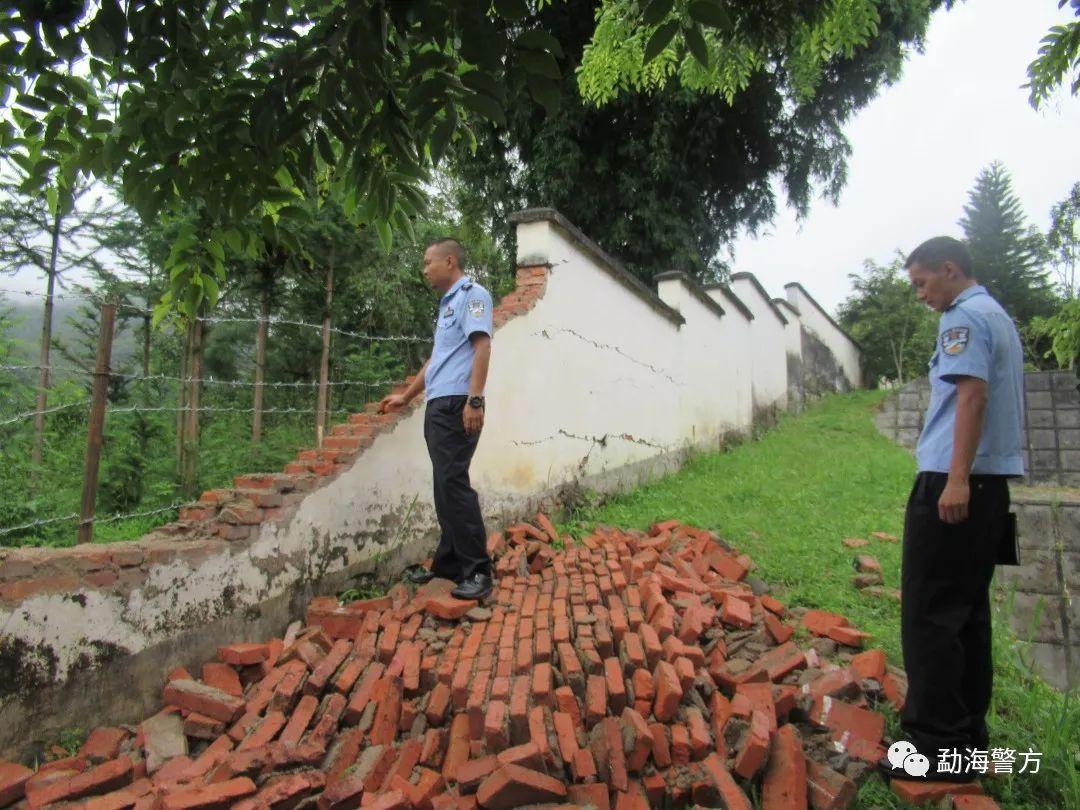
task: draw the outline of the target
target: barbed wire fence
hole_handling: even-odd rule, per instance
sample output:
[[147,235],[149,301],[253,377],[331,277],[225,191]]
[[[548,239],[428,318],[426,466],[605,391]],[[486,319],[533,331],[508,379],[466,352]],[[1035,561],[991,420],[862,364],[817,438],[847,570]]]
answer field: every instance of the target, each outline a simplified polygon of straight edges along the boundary
[[[70,544],[74,536],[78,542],[92,542],[94,527],[130,522],[138,532],[148,527],[150,517],[164,522],[198,494],[200,435],[215,415],[249,416],[257,426],[265,415],[280,417],[293,438],[306,424],[309,429],[307,445],[320,446],[334,414],[354,412],[387,392],[403,378],[367,373],[350,376],[344,363],[339,363],[331,374],[324,354],[320,379],[264,379],[265,374],[255,374],[255,379],[202,374],[201,337],[208,326],[247,325],[287,340],[286,330],[310,330],[323,336],[323,351],[327,353],[332,336],[340,359],[346,344],[370,351],[372,347],[425,346],[431,344],[431,336],[370,334],[337,327],[326,321],[322,325],[284,317],[206,316],[190,322],[177,373],[141,373],[113,369],[112,343],[118,311],[124,317],[149,318],[153,311],[129,302],[104,299],[90,290],[67,290],[53,294],[53,300],[72,300],[98,309],[97,357],[93,368],[72,364],[0,363],[0,384],[21,385],[37,393],[42,371],[49,382],[47,393],[55,399],[45,407],[25,408],[7,412],[0,406],[0,442],[8,446],[10,438],[33,427],[35,420],[64,419],[65,440],[76,440],[85,422],[86,450],[82,473],[82,500],[78,511],[63,510],[19,521],[0,513],[0,545]],[[108,429],[121,430],[119,421],[129,417],[147,420],[167,414],[176,417],[163,423],[175,427],[175,474],[171,482],[153,481],[154,497],[141,497],[133,509],[103,516],[95,516],[102,455],[111,449],[105,439]],[[6,296],[46,297],[41,293],[0,288],[0,301]],[[242,423],[230,422],[221,426],[237,446]],[[262,394],[276,391],[282,402],[266,405]],[[229,475],[261,471],[238,467]],[[252,439],[257,444],[261,437],[256,427]],[[301,447],[291,446],[289,456]]]

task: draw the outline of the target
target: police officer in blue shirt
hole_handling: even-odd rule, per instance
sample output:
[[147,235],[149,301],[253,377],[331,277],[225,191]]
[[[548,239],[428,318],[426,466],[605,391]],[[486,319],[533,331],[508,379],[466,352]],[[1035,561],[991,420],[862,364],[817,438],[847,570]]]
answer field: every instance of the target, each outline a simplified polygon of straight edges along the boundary
[[432,354],[408,389],[400,395],[389,395],[380,402],[381,412],[398,411],[426,388],[425,438],[433,467],[434,499],[441,535],[430,569],[408,572],[409,580],[421,585],[439,576],[459,583],[451,593],[461,599],[483,599],[492,591],[491,561],[487,551],[486,534],[477,494],[470,485],[469,468],[484,423],[485,409],[484,392],[489,364],[493,326],[492,300],[490,293],[463,273],[464,251],[457,239],[443,237],[429,244],[425,252],[423,272],[428,283],[441,294]]
[[889,778],[970,781],[977,775],[970,767],[955,768],[957,754],[970,763],[970,749],[987,751],[989,739],[985,719],[992,691],[990,588],[1000,537],[1009,528],[1009,478],[1023,476],[1022,440],[1024,409],[1023,355],[1020,339],[1010,316],[974,279],[970,254],[962,243],[947,236],[926,240],[907,257],[906,268],[918,298],[941,314],[939,333],[930,363],[931,399],[917,450],[918,473],[906,507],[902,559],[901,637],[908,689],[900,723],[911,744],[931,762],[928,774],[920,778],[883,760],[879,765]]

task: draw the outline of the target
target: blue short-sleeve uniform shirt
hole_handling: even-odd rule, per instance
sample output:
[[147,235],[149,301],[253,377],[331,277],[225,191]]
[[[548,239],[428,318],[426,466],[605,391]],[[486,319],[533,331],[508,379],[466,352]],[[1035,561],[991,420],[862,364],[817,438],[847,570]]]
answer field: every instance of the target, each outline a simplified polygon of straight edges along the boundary
[[957,378],[974,377],[986,381],[988,398],[980,441],[971,473],[1023,476],[1022,442],[1024,410],[1023,353],[1017,330],[1007,312],[978,284],[964,290],[942,314],[934,353],[930,362],[931,398],[917,451],[919,471],[948,472],[951,466],[957,403]]
[[487,290],[464,275],[443,296],[439,305],[433,349],[425,375],[426,401],[441,396],[468,395],[475,351],[469,337],[478,332],[491,336],[493,332],[492,299]]

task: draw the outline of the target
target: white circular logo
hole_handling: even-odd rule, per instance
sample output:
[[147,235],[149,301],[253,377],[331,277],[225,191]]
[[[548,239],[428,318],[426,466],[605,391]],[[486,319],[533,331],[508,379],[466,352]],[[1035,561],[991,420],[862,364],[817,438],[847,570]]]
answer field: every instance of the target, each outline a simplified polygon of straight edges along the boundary
[[902,768],[906,757],[913,753],[917,753],[917,750],[913,744],[907,741],[897,741],[890,746],[887,752],[887,756],[890,763],[894,768]]

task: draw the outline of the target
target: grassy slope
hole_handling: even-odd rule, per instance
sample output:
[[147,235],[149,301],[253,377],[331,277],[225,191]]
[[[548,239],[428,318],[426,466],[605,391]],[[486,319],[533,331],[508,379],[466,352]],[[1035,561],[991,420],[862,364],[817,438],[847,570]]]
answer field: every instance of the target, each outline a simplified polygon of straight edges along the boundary
[[[821,401],[796,418],[788,418],[759,440],[725,452],[697,456],[675,475],[574,515],[571,529],[582,530],[596,523],[643,528],[658,519],[675,518],[714,530],[756,560],[756,572],[786,604],[818,607],[846,614],[859,628],[874,634],[873,644],[883,647],[891,662],[901,666],[898,604],[887,597],[878,599],[860,593],[851,584],[853,552],[839,542],[845,537],[868,537],[873,530],[901,535],[904,505],[915,469],[913,457],[878,434],[872,422],[873,409],[883,396],[880,392],[858,392]],[[1019,649],[1001,619],[995,626],[995,699],[991,721],[992,745],[1043,752],[1040,771],[987,780],[986,788],[1006,808],[1080,807],[1080,709],[1075,698],[1066,699],[1027,675],[1019,664]],[[887,586],[899,587],[900,545],[873,540],[864,550],[879,558]],[[861,789],[857,807],[901,806],[876,777]],[[897,733],[896,717],[890,717],[890,733]]]

